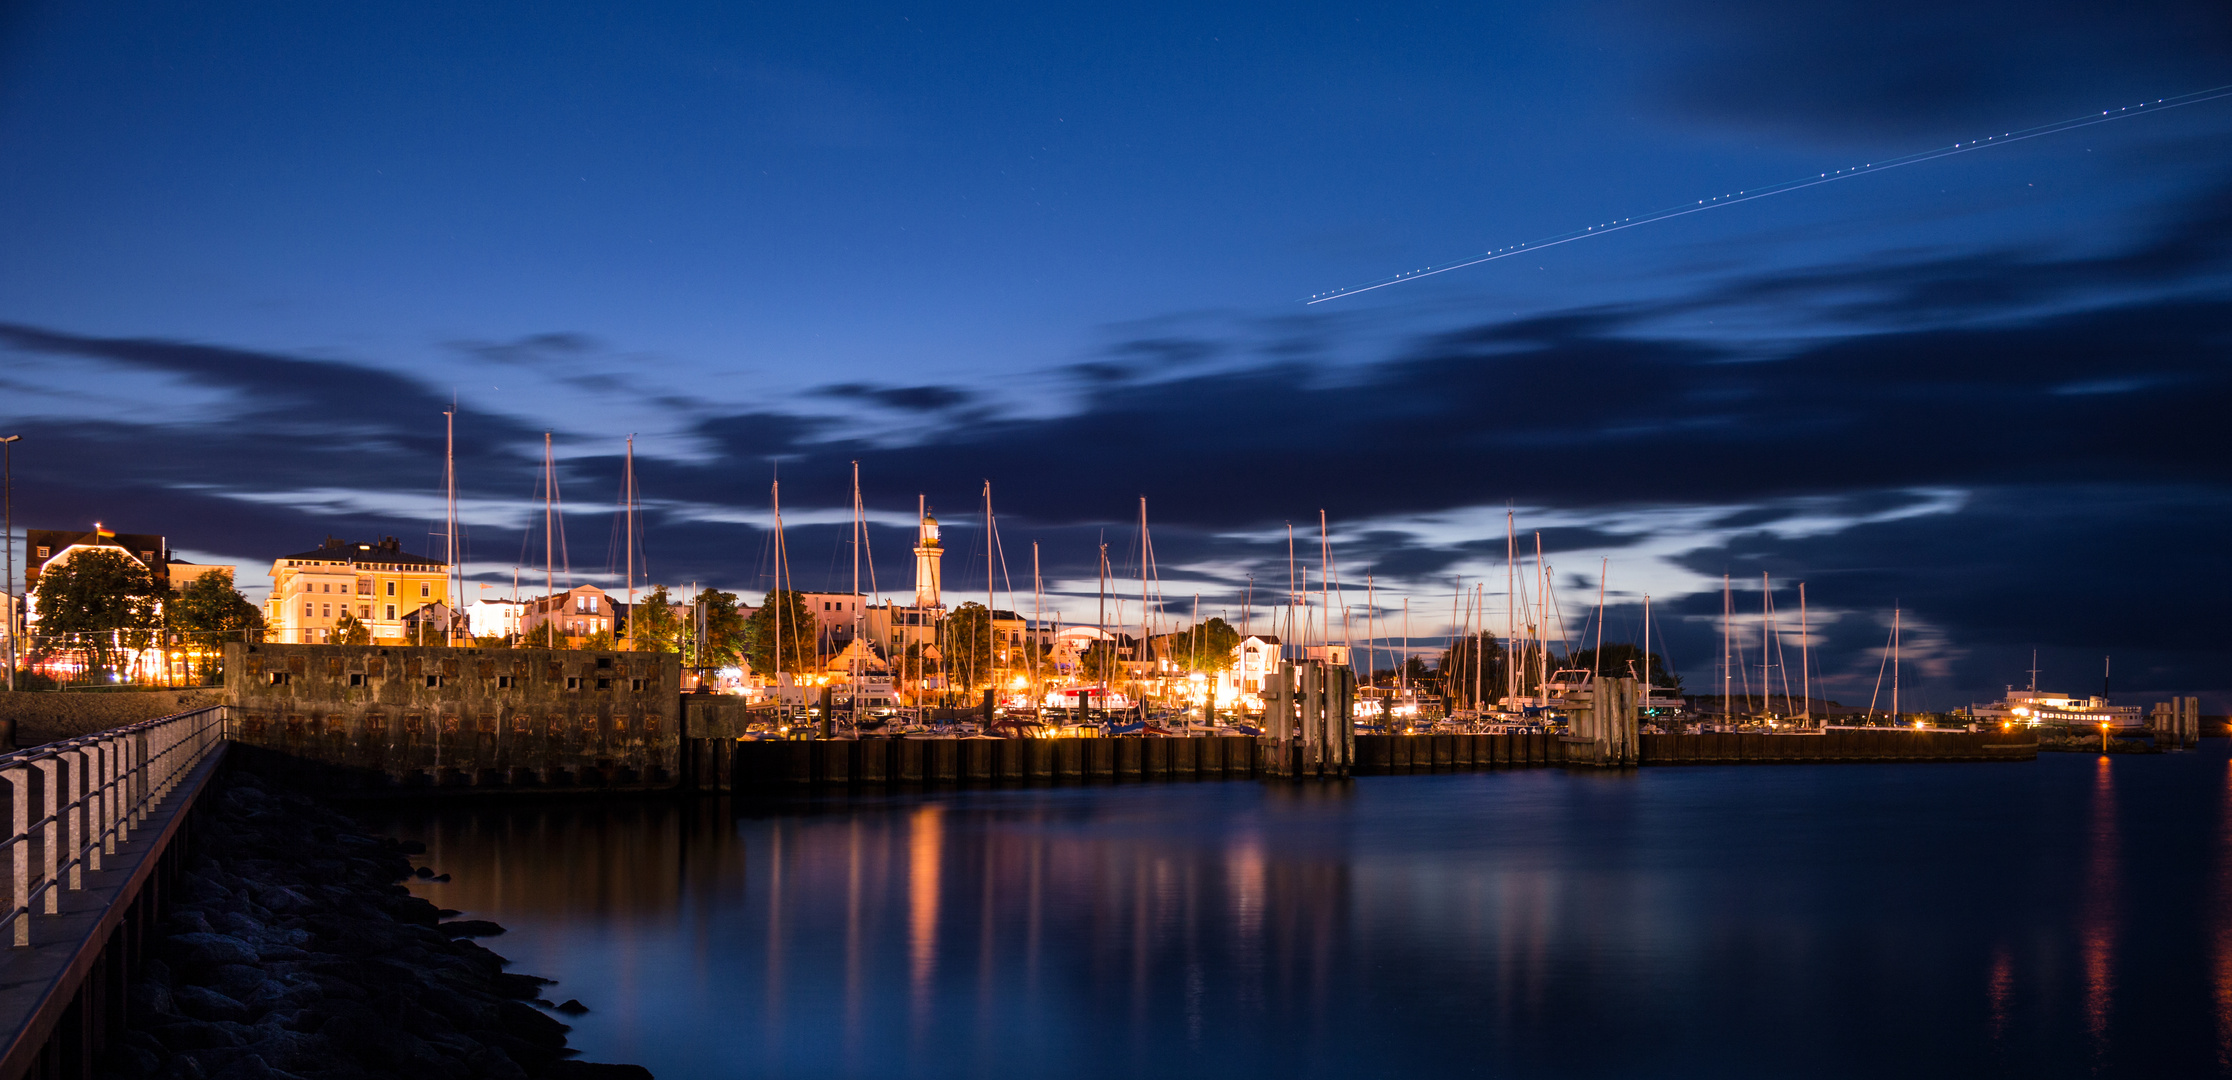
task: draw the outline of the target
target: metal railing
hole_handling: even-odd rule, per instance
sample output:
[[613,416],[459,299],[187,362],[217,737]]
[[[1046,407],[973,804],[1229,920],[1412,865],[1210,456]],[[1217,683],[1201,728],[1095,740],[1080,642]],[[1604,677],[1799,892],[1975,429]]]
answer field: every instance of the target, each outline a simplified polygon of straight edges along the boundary
[[13,906],[6,918],[16,948],[32,945],[31,914],[59,914],[62,891],[83,889],[85,872],[102,870],[103,855],[112,856],[164,798],[223,742],[227,707],[214,706],[0,755],[0,778],[12,793],[12,833],[5,842],[11,865]]

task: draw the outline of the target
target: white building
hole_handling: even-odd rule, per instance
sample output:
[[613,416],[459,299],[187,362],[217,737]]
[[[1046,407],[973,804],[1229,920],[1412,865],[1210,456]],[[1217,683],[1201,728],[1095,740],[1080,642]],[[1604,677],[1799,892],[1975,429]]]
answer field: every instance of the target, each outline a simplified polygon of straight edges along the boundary
[[527,605],[525,601],[481,599],[475,602],[465,609],[469,632],[476,637],[498,636],[516,639],[523,631],[524,613]]

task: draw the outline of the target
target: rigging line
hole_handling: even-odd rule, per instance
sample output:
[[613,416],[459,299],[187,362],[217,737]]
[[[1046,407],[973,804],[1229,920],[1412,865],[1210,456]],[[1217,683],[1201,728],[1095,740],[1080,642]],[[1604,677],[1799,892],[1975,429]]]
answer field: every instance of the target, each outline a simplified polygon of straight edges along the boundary
[[2134,110],[2157,112],[2232,97],[2232,85],[2226,85],[2013,131],[1874,162],[1790,180],[1669,207],[1497,249],[1452,263],[1423,267],[1360,285],[1313,294],[1304,300],[1305,305],[1313,305],[1514,256],[1702,212],[1949,157],[2142,115]]

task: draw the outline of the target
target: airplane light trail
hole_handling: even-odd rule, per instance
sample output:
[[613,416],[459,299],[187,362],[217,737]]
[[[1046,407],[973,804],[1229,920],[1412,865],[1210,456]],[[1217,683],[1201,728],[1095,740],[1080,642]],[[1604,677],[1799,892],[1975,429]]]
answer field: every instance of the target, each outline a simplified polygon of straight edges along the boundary
[[1760,187],[1744,189],[1590,226],[1537,240],[1510,245],[1458,261],[1419,268],[1360,285],[1311,294],[1303,303],[1315,305],[1513,256],[1680,217],[1983,149],[2023,141],[2140,115],[2139,110],[2160,111],[2232,96],[2232,84],[2181,95],[1939,147],[1880,162],[1872,162]]

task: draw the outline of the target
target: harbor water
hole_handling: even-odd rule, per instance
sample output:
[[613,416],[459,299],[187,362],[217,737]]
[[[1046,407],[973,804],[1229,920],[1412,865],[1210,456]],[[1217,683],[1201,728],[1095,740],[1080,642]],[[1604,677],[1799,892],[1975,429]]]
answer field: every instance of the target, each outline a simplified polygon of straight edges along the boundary
[[2196,752],[2155,756],[2052,754],[2024,763],[1669,767],[1607,772],[1544,769],[1315,781],[997,788],[759,803],[724,800],[495,801],[366,813],[367,821],[428,844],[426,863],[452,879],[415,886],[429,900],[509,928],[486,944],[592,1010],[569,1020],[586,1059],[641,1063],[660,1077],[1338,1077],[2232,1076],[2232,751],[2216,738]]

